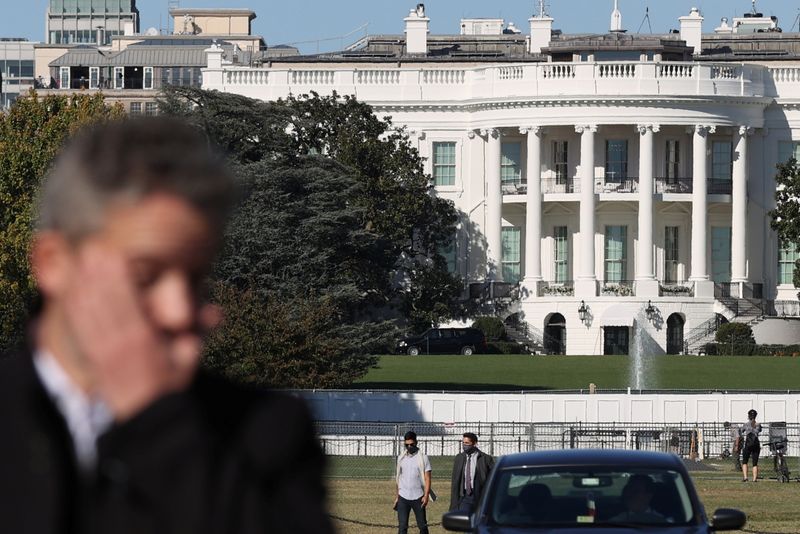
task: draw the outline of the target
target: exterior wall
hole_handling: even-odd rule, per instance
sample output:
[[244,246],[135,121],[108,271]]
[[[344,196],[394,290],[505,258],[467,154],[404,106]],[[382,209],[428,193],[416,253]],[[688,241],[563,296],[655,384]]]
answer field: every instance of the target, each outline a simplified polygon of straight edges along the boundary
[[[193,21],[196,29],[194,34],[201,35],[206,34],[223,36],[236,35],[250,35],[250,24],[248,15],[193,15]],[[183,16],[175,16],[173,20],[174,33],[178,34],[183,32]],[[193,29],[189,27],[189,32]]]
[[[204,70],[204,87],[269,100],[310,92],[351,94],[373,106],[379,116],[391,115],[396,125],[406,126],[431,172],[433,143],[447,140],[456,143],[456,180],[452,186],[436,186],[437,194],[454,202],[462,217],[457,240],[460,273],[470,282],[482,282],[496,276],[501,228],[520,228],[520,275],[535,271],[531,261],[541,261],[541,277],[522,280],[521,297],[505,314],[518,313],[535,330],[543,330],[549,317],[557,311],[566,317],[567,354],[602,354],[604,329],[607,313],[618,316],[621,310],[636,319],[632,331],[647,339],[652,353],[666,352],[666,319],[675,312],[684,317],[684,337],[719,314],[732,319],[735,315],[720,298],[729,289],[713,287],[712,227],[732,228],[731,277],[739,270],[745,281],[730,286],[734,297],[744,297],[763,289],[763,298],[797,300],[796,289],[777,286],[777,241],[768,223],[768,211],[774,207],[774,168],[779,140],[800,139],[799,89],[800,67],[699,63],[601,62],[464,66],[455,64],[389,66],[384,64],[275,64],[270,68],[228,68]],[[623,296],[604,295],[606,226],[627,225],[626,277],[634,294]],[[501,141],[521,143],[521,187],[509,192],[496,184],[497,133]],[[715,140],[732,144],[730,188],[694,195],[703,182],[694,172],[712,177],[712,150]],[[556,296],[548,292],[555,280],[553,227],[568,226],[569,280],[576,288],[570,295]],[[673,296],[664,286],[665,226],[679,227],[678,283],[690,284],[693,293]],[[606,140],[627,140],[628,180],[620,187],[606,177]],[[553,141],[568,141],[567,184],[554,184]],[[666,140],[680,142],[679,187],[666,182]],[[585,188],[594,188],[590,242],[581,233]],[[640,213],[639,205],[651,194],[641,175],[640,161],[653,161],[652,210]],[[582,147],[585,132],[593,132],[593,169],[584,174]],[[541,203],[541,232],[537,237],[528,226],[530,203]],[[528,169],[529,151],[538,141],[541,152],[541,169]],[[642,251],[643,236],[639,226],[644,219],[652,225],[652,247]],[[701,238],[705,264],[693,257],[693,240]],[[642,254],[652,255],[652,273],[640,272]],[[541,200],[529,195],[531,183],[541,176]],[[583,301],[592,314],[581,323],[577,310]],[[640,153],[644,136],[652,136],[652,152]],[[594,256],[590,273],[579,270],[586,255]],[[526,251],[538,241],[541,255],[526,259]],[[736,151],[740,138],[748,150],[744,162]],[[656,317],[646,318],[641,312],[651,302]],[[706,154],[693,154],[699,142],[706,145]],[[697,344],[713,340],[713,331],[707,339],[694,336]],[[736,263],[736,250],[745,251]],[[692,220],[704,221],[703,229]],[[497,197],[503,198],[498,212]]]
[[2,75],[2,85],[0,89],[0,110],[10,106],[19,96],[27,93],[34,85],[34,43],[28,41],[10,40],[0,40],[0,75]]
[[762,322],[753,326],[753,333],[757,343],[762,344],[776,344],[795,345],[800,344],[800,319],[796,318],[785,318],[774,317],[767,318]]
[[625,423],[690,423],[740,421],[751,407],[757,410],[761,421],[784,421],[788,423],[800,423],[800,394],[713,393],[707,394],[578,394],[502,393],[480,394],[391,392],[303,392],[298,393],[307,400],[317,421],[408,422],[435,422],[439,423],[470,422],[534,423],[538,422]]
[[45,87],[50,87],[52,82],[54,87],[56,79],[51,77],[50,63],[68,52],[69,47],[45,45],[37,45],[34,50],[35,54],[35,75],[37,79],[43,79]]

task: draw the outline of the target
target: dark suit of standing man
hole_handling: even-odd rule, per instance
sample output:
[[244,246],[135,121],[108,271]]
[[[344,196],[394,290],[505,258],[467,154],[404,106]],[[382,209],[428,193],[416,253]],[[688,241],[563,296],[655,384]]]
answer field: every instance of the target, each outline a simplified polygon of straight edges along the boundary
[[494,458],[477,448],[478,437],[474,433],[468,432],[462,435],[462,451],[455,458],[451,482],[451,496],[450,511],[472,512],[480,499],[481,493],[486,484],[490,473],[494,465]]
[[28,345],[0,361],[0,425],[4,430],[0,445],[0,532],[20,534],[178,534],[333,533],[324,508],[323,456],[315,438],[311,417],[303,403],[287,396],[239,386],[198,371],[203,333],[219,321],[219,310],[203,301],[203,283],[219,246],[233,190],[232,182],[220,159],[212,154],[203,135],[182,123],[160,117],[110,123],[81,134],[64,150],[43,185],[31,255],[33,271],[42,300],[41,310],[31,325]]

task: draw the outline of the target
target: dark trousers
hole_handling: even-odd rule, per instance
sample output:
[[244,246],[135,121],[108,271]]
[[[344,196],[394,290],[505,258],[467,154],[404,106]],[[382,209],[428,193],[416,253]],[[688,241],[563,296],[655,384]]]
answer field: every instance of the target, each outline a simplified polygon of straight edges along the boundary
[[457,511],[466,513],[470,514],[474,511],[475,505],[475,497],[473,493],[469,495],[462,495],[459,501]]
[[409,500],[399,497],[397,508],[399,527],[398,534],[408,534],[410,511],[413,510],[415,515],[416,521],[421,534],[429,534],[426,517],[426,511],[422,504],[422,498],[414,500]]

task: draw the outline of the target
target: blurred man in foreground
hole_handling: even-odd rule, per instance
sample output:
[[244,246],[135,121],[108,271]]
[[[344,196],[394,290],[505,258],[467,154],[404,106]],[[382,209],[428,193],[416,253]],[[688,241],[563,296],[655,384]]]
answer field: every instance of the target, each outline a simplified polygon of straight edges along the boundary
[[31,260],[43,307],[31,328],[29,346],[0,363],[0,423],[5,432],[0,444],[0,528],[3,532],[54,533],[332,533],[323,505],[324,493],[321,483],[323,461],[307,411],[300,402],[281,395],[241,388],[198,372],[202,334],[218,322],[218,312],[202,300],[204,281],[219,245],[233,194],[232,182],[221,160],[209,151],[204,137],[181,122],[152,118],[113,123],[80,134],[64,151],[43,184]]

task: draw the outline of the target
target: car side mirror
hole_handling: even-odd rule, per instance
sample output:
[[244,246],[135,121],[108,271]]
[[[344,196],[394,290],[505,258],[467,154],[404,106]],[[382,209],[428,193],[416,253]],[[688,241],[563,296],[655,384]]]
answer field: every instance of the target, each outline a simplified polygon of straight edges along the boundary
[[442,525],[445,530],[460,532],[470,532],[472,529],[471,518],[469,514],[465,514],[461,512],[447,512],[442,517]]
[[717,531],[739,530],[746,524],[746,514],[740,510],[732,509],[722,508],[716,510],[713,515],[711,523],[712,530]]

